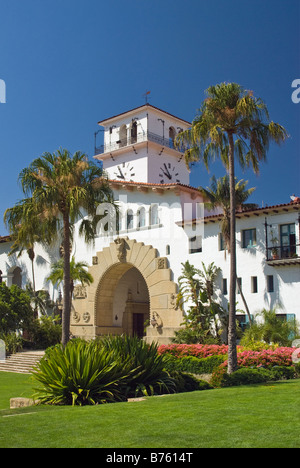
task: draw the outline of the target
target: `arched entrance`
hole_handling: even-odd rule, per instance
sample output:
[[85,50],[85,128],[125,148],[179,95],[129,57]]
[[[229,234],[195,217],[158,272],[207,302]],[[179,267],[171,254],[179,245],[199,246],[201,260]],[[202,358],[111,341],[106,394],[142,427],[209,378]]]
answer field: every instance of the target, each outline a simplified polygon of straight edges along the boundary
[[73,310],[71,321],[71,333],[76,336],[91,338],[98,336],[112,334],[144,334],[145,323],[148,319],[151,323],[146,329],[146,341],[157,341],[161,343],[169,343],[175,331],[179,329],[183,320],[182,312],[176,307],[177,285],[172,279],[173,274],[170,268],[166,257],[159,257],[157,250],[153,246],[125,237],[116,239],[109,246],[104,248],[93,257],[93,265],[88,269],[94,279],[94,283],[87,288],[75,287],[74,293]]
[[121,332],[130,335],[136,335],[141,338],[145,335],[146,321],[149,325],[150,318],[150,300],[148,288],[144,278],[138,269],[130,264],[126,263],[121,263],[113,266],[104,274],[102,279],[99,284],[97,294],[97,298],[95,306],[96,310],[96,327],[102,328],[105,327],[114,327],[116,333]]

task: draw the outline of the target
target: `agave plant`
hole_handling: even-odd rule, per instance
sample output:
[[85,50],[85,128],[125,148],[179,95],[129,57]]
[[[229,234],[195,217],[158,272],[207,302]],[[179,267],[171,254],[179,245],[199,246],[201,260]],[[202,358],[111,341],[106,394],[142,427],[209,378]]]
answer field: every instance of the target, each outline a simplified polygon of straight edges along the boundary
[[72,340],[65,347],[58,345],[48,350],[45,356],[39,363],[33,372],[33,377],[40,385],[35,389],[37,392],[36,396],[41,403],[57,405],[92,405],[120,401],[124,401],[125,398],[122,392],[122,381],[126,379],[130,373],[128,365],[116,356],[114,352],[106,350],[104,347],[100,347],[96,342],[86,342],[82,340]]
[[133,337],[122,335],[124,336],[108,337],[101,342],[101,346],[109,352],[115,353],[116,359],[121,358],[122,362],[129,364],[131,369],[130,378],[126,379],[127,388],[124,390],[127,396],[137,396],[141,395],[150,396],[156,394],[176,392],[176,382],[167,371],[166,368],[168,357],[158,354],[158,344],[153,342],[149,344],[135,336]]

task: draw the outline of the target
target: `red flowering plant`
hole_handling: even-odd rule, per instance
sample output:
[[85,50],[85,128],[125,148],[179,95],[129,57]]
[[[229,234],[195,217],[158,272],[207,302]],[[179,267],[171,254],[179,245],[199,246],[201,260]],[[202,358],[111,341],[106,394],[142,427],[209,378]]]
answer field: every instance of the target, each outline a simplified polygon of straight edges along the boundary
[[[266,349],[258,351],[245,350],[241,347],[238,347],[238,367],[257,367],[262,366],[266,367],[281,366],[289,366],[293,365],[293,360],[292,356],[295,351],[295,348],[287,347],[279,347],[275,349]],[[192,345],[180,344],[171,344],[169,345],[163,345],[159,346],[158,351],[159,354],[169,354],[175,357],[180,358],[186,356],[193,356],[199,358],[204,358],[216,355],[228,355],[228,345],[210,345],[196,344]],[[226,365],[227,361],[223,364]]]

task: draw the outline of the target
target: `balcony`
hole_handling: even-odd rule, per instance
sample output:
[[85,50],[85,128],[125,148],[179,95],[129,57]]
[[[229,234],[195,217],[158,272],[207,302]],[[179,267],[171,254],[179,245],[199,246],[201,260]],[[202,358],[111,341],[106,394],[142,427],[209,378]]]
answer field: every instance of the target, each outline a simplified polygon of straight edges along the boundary
[[181,145],[178,149],[174,144],[174,140],[170,138],[165,138],[161,136],[148,131],[148,132],[139,133],[136,135],[110,143],[111,144],[102,145],[98,147],[95,147],[95,155],[103,154],[111,152],[117,150],[121,148],[127,147],[144,142],[150,141],[156,143],[161,146],[169,148],[179,152],[180,153],[184,153],[186,149],[185,145]]
[[268,247],[266,250],[266,260],[269,265],[276,266],[293,265],[300,264],[300,244],[291,244],[289,245],[278,246],[272,247]]

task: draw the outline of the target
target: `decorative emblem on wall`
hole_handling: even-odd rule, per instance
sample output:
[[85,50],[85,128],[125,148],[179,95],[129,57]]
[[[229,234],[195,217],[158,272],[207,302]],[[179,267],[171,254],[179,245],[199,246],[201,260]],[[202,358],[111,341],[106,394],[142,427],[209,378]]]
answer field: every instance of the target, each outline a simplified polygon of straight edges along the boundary
[[178,308],[177,299],[177,295],[175,294],[170,294],[169,302],[172,309],[177,310]]
[[75,311],[73,314],[73,320],[75,323],[79,323],[80,319],[80,317],[79,313]]
[[83,320],[86,324],[87,323],[89,322],[91,317],[89,312],[85,312],[83,315]]
[[73,294],[75,299],[85,299],[87,296],[86,288],[85,287],[81,285],[78,285],[74,287],[74,291]]
[[93,256],[92,260],[92,264],[94,265],[98,265],[98,257],[97,256]]
[[157,259],[157,269],[164,269],[168,268],[167,262],[167,258],[165,257],[161,257]]

